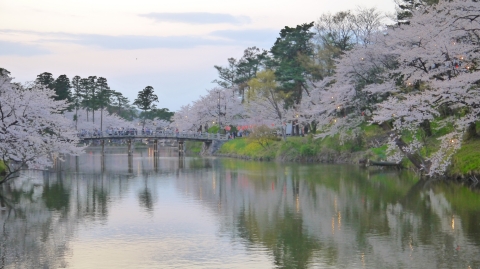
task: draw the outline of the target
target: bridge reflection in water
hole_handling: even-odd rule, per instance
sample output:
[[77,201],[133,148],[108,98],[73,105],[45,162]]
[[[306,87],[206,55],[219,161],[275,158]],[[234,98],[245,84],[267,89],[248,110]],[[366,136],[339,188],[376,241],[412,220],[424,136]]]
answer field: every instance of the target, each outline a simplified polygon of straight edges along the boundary
[[[0,268],[286,268],[433,268],[480,268],[480,205],[479,192],[463,186],[440,181],[419,180],[401,171],[371,171],[348,165],[294,164],[245,161],[235,159],[182,157],[174,156],[177,150],[169,147],[160,148],[160,158],[152,158],[153,149],[135,149],[132,157],[127,159],[125,147],[112,147],[107,150],[106,158],[100,155],[99,149],[87,148],[86,153],[78,158],[66,156],[62,168],[55,172],[23,171],[21,177],[0,189]],[[76,161],[81,168],[75,168]],[[101,157],[105,164],[101,167]]]

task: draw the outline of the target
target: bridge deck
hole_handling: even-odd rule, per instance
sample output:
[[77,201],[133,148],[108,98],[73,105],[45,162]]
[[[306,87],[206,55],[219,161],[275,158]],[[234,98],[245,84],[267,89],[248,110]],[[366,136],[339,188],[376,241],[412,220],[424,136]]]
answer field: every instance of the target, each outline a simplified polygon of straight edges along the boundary
[[201,141],[224,140],[228,140],[227,135],[206,133],[198,134],[178,134],[155,133],[151,134],[141,134],[133,135],[135,134],[116,135],[112,134],[94,135],[79,135],[80,140],[95,140],[116,139],[165,139],[184,140]]

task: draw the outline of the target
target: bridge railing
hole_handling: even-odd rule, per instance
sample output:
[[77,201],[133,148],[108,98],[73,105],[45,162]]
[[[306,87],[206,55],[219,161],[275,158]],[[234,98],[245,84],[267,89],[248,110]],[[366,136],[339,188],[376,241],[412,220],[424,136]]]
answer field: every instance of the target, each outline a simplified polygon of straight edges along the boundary
[[97,132],[93,133],[79,133],[78,136],[81,140],[86,138],[91,139],[105,139],[109,138],[126,139],[140,139],[159,138],[180,139],[185,138],[193,140],[228,140],[228,136],[223,134],[201,133],[182,133],[160,132],[151,132],[141,133],[127,132],[123,134],[118,134],[103,132]]

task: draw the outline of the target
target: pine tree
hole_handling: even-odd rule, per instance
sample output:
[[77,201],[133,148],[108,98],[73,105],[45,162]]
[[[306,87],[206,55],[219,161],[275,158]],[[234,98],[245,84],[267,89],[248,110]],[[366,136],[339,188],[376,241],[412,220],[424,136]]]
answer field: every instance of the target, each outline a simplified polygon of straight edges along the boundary
[[[154,94],[154,88],[150,86],[146,86],[143,90],[139,91],[137,98],[138,99],[135,99],[133,104],[135,105],[146,113],[148,111],[156,107],[155,103],[153,102],[158,102],[158,98],[156,94]],[[146,119],[144,116],[143,126],[144,128]]]

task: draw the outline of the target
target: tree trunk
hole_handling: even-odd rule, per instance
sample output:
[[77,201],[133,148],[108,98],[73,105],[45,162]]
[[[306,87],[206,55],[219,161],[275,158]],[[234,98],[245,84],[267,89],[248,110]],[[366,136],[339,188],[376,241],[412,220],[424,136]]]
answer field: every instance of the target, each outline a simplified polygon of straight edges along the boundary
[[311,120],[313,121],[310,123],[310,129],[312,133],[315,133],[317,129],[317,122],[316,124],[315,120]]
[[144,117],[142,129],[143,131],[145,126],[146,120],[146,110],[144,110]]
[[395,141],[396,144],[400,150],[412,163],[418,170],[424,171],[424,173],[428,173],[430,168],[430,162],[426,162],[423,158],[422,156],[421,156],[417,153],[408,152],[407,147],[408,149],[408,145],[400,138],[396,138]]
[[79,108],[75,107],[75,111],[76,109],[75,114],[75,119],[76,125],[75,123],[75,128],[77,131],[78,120],[78,116],[77,111],[78,113],[78,109]]
[[430,122],[429,120],[425,119],[420,125],[420,126],[425,133],[426,137],[430,137],[432,136],[432,132]]
[[473,139],[478,137],[478,135],[476,131],[476,124],[477,123],[473,122],[469,124],[466,131],[466,140]]

